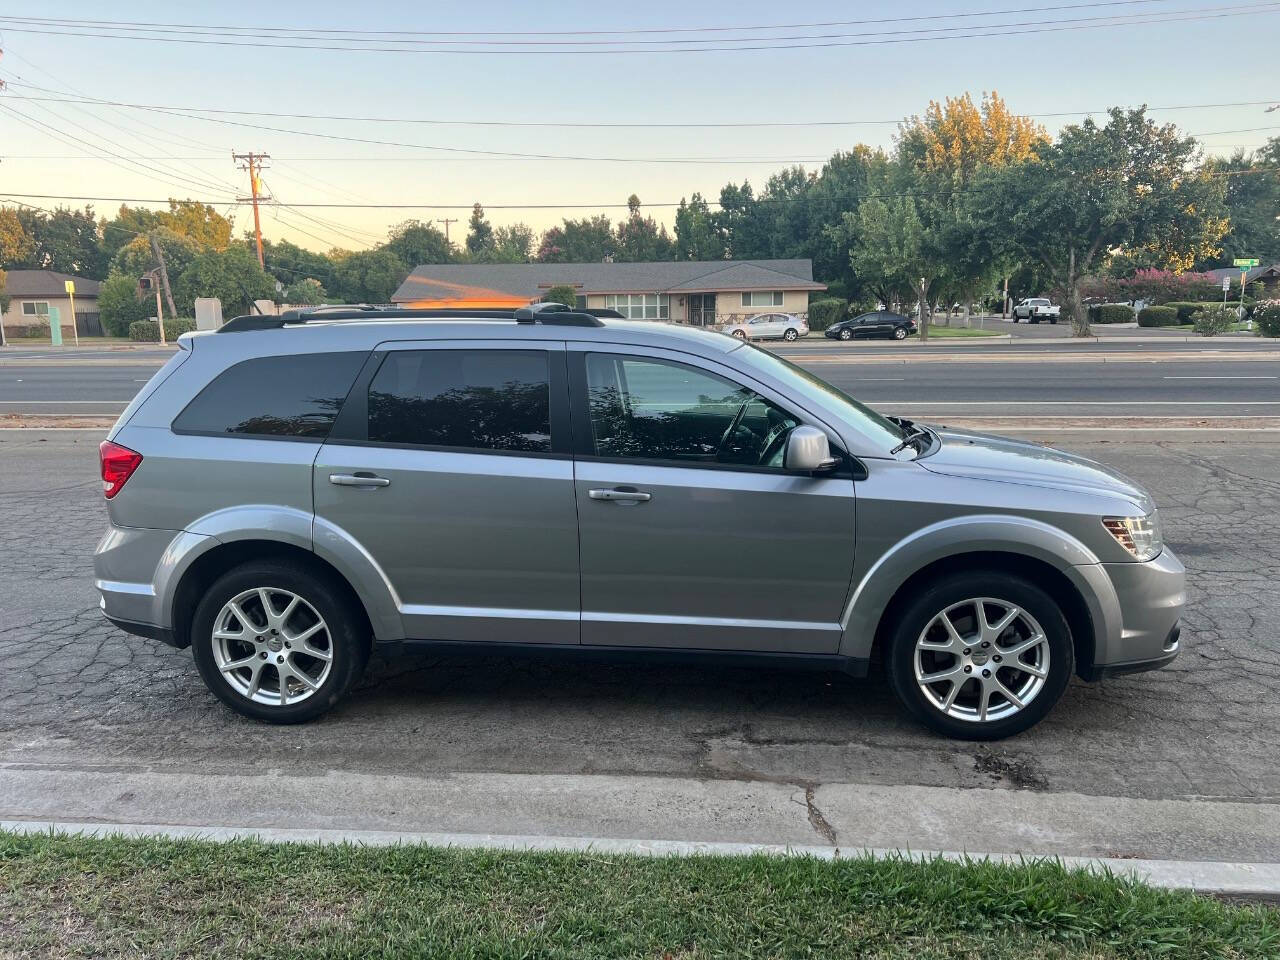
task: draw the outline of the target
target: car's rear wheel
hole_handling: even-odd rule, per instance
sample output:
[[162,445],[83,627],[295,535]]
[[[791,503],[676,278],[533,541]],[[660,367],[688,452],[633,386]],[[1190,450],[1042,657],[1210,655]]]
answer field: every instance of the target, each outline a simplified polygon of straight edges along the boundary
[[838,335],[840,340],[847,341],[853,339],[853,332],[847,328],[840,330]]
[[1060,698],[1072,674],[1073,646],[1067,622],[1056,602],[1033,582],[995,571],[948,575],[907,604],[894,626],[886,659],[890,682],[896,694],[917,717],[938,732],[961,739],[994,740],[1020,733],[1040,721]]
[[792,328],[788,328],[783,335],[783,339],[787,341],[795,341],[798,337],[798,332]]
[[895,340],[905,340],[908,334],[906,328],[902,327],[895,327],[892,335]]
[[739,330],[735,330],[731,332],[732,336],[739,339],[744,340],[746,339],[746,332]]
[[284,560],[245,563],[223,575],[211,586],[196,608],[191,627],[193,654],[200,673],[208,688],[227,705],[248,717],[278,723],[296,723],[312,719],[335,705],[364,670],[370,647],[344,588],[330,578]]

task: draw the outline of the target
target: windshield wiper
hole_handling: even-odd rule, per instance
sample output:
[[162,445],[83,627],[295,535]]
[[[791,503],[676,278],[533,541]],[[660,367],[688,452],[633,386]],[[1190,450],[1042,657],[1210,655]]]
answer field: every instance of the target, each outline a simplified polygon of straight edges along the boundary
[[[931,434],[926,428],[918,427],[909,421],[906,421],[909,431],[902,441],[890,451],[890,455],[895,455],[910,446],[915,446],[917,453],[923,453],[931,439]],[[916,445],[922,440],[926,442],[924,446]]]

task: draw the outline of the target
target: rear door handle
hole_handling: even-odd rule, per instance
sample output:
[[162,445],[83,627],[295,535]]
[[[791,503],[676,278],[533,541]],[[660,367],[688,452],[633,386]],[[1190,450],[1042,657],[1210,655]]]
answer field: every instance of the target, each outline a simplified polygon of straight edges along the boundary
[[369,473],[358,473],[354,474],[330,474],[329,481],[333,484],[341,486],[360,487],[385,487],[390,485],[391,480]]
[[642,502],[647,502],[651,500],[651,494],[631,488],[619,488],[605,489],[601,488],[588,490],[589,499],[603,501],[611,501],[635,503]]

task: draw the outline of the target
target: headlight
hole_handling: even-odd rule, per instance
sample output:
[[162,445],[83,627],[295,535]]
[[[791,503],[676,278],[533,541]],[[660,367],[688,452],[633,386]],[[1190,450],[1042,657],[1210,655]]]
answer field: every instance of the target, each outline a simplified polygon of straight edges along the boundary
[[1139,561],[1149,561],[1159,555],[1163,546],[1157,510],[1148,515],[1136,517],[1106,517],[1102,519],[1103,525],[1121,546]]

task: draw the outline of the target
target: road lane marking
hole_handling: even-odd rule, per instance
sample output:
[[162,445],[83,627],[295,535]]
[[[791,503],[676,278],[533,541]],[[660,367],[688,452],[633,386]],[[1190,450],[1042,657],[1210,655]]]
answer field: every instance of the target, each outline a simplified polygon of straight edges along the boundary
[[130,400],[0,400],[0,404],[11,405],[24,405],[31,404],[54,405],[127,405]]
[[895,378],[891,377],[892,378],[853,378],[854,382],[900,382],[905,381],[906,378],[899,377]]
[[1170,376],[1166,375],[1161,379],[1172,380],[1269,380],[1280,379],[1280,377],[1272,375],[1241,375],[1237,376],[1229,375],[1178,376]]

